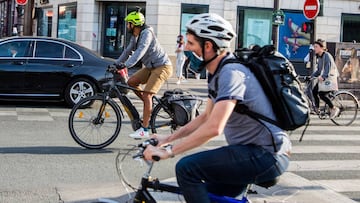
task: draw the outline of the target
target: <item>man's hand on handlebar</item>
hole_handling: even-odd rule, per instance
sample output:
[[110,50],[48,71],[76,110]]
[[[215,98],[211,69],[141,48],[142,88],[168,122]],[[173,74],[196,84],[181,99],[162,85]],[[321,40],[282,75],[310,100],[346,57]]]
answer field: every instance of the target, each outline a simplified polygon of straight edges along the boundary
[[144,159],[150,161],[156,161],[163,160],[169,158],[170,158],[170,154],[164,149],[161,147],[160,147],[149,145],[149,147],[148,145],[143,153]]
[[164,147],[160,145],[159,141],[155,138],[150,138],[152,139],[146,140],[138,145],[138,147],[140,148],[141,158],[142,156],[145,160],[152,161],[158,161],[161,159],[166,159],[170,157],[173,157]]
[[119,63],[121,64],[112,64],[108,66],[107,71],[113,73],[117,73],[118,71],[123,69],[126,68],[125,64],[123,63]]
[[159,143],[156,145],[161,146],[168,144],[170,142],[168,141],[169,135],[161,134],[152,134],[151,137],[152,138],[156,139],[158,142]]

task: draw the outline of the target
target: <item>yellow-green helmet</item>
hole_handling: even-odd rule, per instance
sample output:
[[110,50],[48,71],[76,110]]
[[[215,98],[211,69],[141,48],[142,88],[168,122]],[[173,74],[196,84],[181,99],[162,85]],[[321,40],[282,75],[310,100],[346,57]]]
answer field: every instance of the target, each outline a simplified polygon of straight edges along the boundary
[[144,16],[141,12],[137,11],[134,11],[130,13],[126,16],[125,21],[128,22],[129,22],[136,26],[140,26],[144,25],[145,21],[145,17]]

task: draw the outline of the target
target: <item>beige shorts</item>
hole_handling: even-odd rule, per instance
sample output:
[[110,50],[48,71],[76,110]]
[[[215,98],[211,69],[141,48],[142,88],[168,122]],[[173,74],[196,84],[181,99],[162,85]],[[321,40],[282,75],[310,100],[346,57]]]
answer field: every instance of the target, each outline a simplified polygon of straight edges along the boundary
[[131,76],[140,80],[142,85],[143,84],[147,84],[146,85],[144,89],[145,92],[149,92],[155,94],[161,89],[161,87],[166,80],[172,75],[173,69],[172,65],[164,65],[159,67],[153,68],[143,68],[139,70]]

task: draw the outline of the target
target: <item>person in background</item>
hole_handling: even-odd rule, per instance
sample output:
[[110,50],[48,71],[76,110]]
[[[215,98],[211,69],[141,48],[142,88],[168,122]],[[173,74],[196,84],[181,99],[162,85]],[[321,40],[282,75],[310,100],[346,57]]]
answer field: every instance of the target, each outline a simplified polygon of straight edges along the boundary
[[176,51],[175,49],[176,57],[176,75],[178,79],[177,82],[177,84],[180,84],[182,79],[183,80],[185,81],[185,79],[183,75],[183,67],[186,57],[185,59],[184,48],[184,38],[182,35],[178,35],[177,40]]
[[143,102],[143,120],[142,127],[129,135],[132,138],[138,139],[143,138],[148,138],[149,136],[148,127],[153,105],[152,100],[153,95],[157,93],[166,80],[172,75],[173,68],[170,59],[159,43],[155,35],[152,27],[145,25],[145,16],[141,13],[140,10],[129,13],[125,19],[128,31],[132,34],[129,44],[127,47],[116,61],[116,65],[120,68],[126,67],[130,68],[135,66],[140,60],[144,66],[130,77],[128,81],[128,85],[137,89],[142,90],[140,85],[145,84],[143,92],[134,92]]
[[14,45],[10,45],[10,46],[8,50],[9,56],[13,57],[17,57],[15,56],[19,53],[18,52],[15,46]]
[[[329,77],[332,72],[336,74],[337,75],[338,71],[335,64],[334,60],[332,56],[329,52],[326,51],[325,45],[325,41],[320,39],[316,40],[318,41],[315,41],[313,46],[317,59],[317,69],[312,75],[312,77],[317,77],[318,81],[316,85],[314,86],[313,90],[313,94],[315,102],[315,111],[319,111],[319,104],[320,102],[319,97],[329,106],[330,110],[330,118],[333,119],[339,114],[340,110],[338,107],[334,106],[331,100],[328,95],[329,91],[323,91],[319,90],[319,82],[321,82],[325,80]],[[336,80],[331,81],[337,83],[337,78],[336,76]],[[335,85],[337,88],[337,84]],[[337,70],[332,70],[335,69]],[[332,89],[335,90],[337,89]]]

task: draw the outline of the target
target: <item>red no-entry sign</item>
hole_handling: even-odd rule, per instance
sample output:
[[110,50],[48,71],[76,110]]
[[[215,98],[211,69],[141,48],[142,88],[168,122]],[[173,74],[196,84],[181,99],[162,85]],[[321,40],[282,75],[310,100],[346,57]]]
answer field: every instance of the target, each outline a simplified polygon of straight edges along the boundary
[[26,0],[16,0],[16,3],[19,5],[26,5],[28,1]]
[[312,20],[316,18],[319,13],[320,8],[320,4],[319,0],[306,0],[304,4],[303,12],[305,17],[309,20]]

